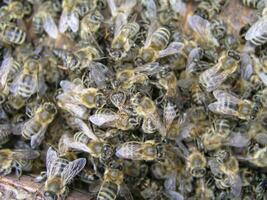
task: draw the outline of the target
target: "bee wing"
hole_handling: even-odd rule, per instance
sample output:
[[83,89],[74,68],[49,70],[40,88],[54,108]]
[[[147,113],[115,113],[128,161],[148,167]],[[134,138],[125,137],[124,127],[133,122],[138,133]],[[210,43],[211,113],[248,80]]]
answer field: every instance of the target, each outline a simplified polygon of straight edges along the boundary
[[40,156],[40,153],[37,151],[33,150],[29,148],[30,149],[17,149],[13,150],[13,157],[19,159],[24,159],[31,160],[35,159]]
[[253,68],[252,59],[250,57],[247,53],[243,53],[242,55],[241,53],[240,65],[241,73],[241,77],[246,80],[250,79],[249,78],[253,73]]
[[120,196],[124,198],[126,200],[134,200],[132,195],[128,187],[125,183],[123,183],[120,185],[119,192]]
[[79,92],[82,88],[81,86],[69,81],[65,80],[64,80],[60,82],[60,85],[64,92],[72,92],[77,91],[77,88]]
[[264,43],[266,42],[267,38],[266,39],[267,29],[267,20],[264,18],[262,18],[256,22],[250,27],[245,36],[245,39],[249,41],[253,42],[253,44],[258,45],[256,46],[263,44],[261,41],[265,41]]
[[70,27],[70,28],[75,34],[79,29],[79,18],[78,13],[75,12],[71,12],[71,13],[67,22],[69,27]]
[[219,101],[223,99],[229,99],[232,103],[237,104],[240,102],[240,101],[241,100],[236,97],[222,90],[218,90],[220,89],[213,91],[213,94],[215,98]]
[[255,141],[264,146],[266,146],[267,144],[267,134],[264,132],[262,133],[255,134],[257,135],[254,137]]
[[56,39],[58,35],[58,29],[56,24],[54,20],[51,15],[44,15],[43,20],[44,25],[43,23],[43,25],[44,29],[49,36],[54,39]]
[[171,0],[169,1],[172,9],[174,11],[177,13],[178,13],[183,16],[185,15],[186,11],[186,4],[181,0]]
[[86,153],[91,153],[91,151],[87,146],[87,145],[80,142],[73,141],[75,140],[73,138],[65,137],[63,143],[68,147],[79,151],[88,152]]
[[231,193],[236,197],[240,197],[242,189],[242,180],[241,178],[238,174],[236,175],[235,176],[230,178],[231,189]]
[[158,21],[155,21],[151,22],[151,23],[148,30],[146,39],[144,45],[144,47],[147,47],[149,45],[151,37],[158,27],[159,26],[157,22]]
[[209,110],[210,110],[215,113],[228,115],[237,116],[238,114],[238,112],[233,109],[229,108],[230,107],[225,106],[225,102],[223,101],[219,101],[212,103],[208,105]]
[[115,153],[117,157],[127,159],[138,160],[142,160],[142,155],[140,155],[140,150],[142,150],[142,144],[139,142],[128,142],[123,144],[116,149],[116,153]]
[[64,169],[61,174],[61,177],[64,183],[64,185],[65,185],[69,184],[76,175],[85,167],[86,163],[86,159],[84,158],[80,158],[78,159],[77,159],[69,163]]
[[99,139],[93,132],[86,123],[82,120],[78,118],[75,118],[74,121],[75,125],[77,125],[82,132],[87,135],[90,139],[95,140],[99,140]]
[[121,29],[123,26],[124,25],[127,23],[127,16],[123,13],[121,14],[120,14],[116,17],[115,24],[114,32],[114,36],[116,36],[120,33]]
[[62,34],[63,33],[67,30],[69,25],[68,24],[68,12],[64,10],[63,10],[59,20],[59,30]]
[[137,72],[144,73],[148,75],[152,76],[158,73],[162,68],[159,64],[158,62],[151,62],[153,63],[149,63],[141,66],[136,67],[135,70]]
[[54,161],[58,159],[58,153],[51,147],[47,150],[46,159],[46,163],[47,175],[50,176],[54,173],[51,172],[53,172],[52,168],[53,170]]
[[267,86],[267,74],[265,72],[261,71],[257,73],[262,82],[266,85],[264,86]]
[[119,119],[119,116],[118,115],[108,114],[94,114],[89,117],[90,122],[91,122],[96,125],[98,126],[102,126],[106,124],[114,121]]
[[250,141],[251,140],[247,137],[246,137],[242,134],[238,133],[234,133],[230,138],[228,138],[225,144],[228,146],[236,147],[240,148],[248,146],[248,145]]
[[180,52],[180,51],[184,46],[184,44],[179,42],[174,42],[170,43],[164,50],[159,51],[159,58],[160,58],[170,55],[176,54]]
[[188,23],[191,28],[199,37],[205,41],[210,42],[214,45],[218,47],[219,45],[218,41],[214,38],[211,32],[211,25],[209,21],[197,15],[193,15],[188,18]]
[[171,191],[175,191],[176,187],[176,177],[177,179],[176,173],[173,173],[173,174],[166,179],[165,178],[164,185],[165,189]]
[[38,133],[37,133],[32,136],[31,137],[31,141],[30,143],[32,148],[35,149],[39,146],[40,146],[40,145],[44,139],[45,133],[47,128],[46,127],[42,127],[39,131]]
[[12,59],[11,53],[10,51],[6,51],[2,62],[1,64],[0,71],[0,88],[3,88],[5,86],[9,72],[13,62],[13,57]]
[[116,4],[114,0],[107,0],[107,3],[109,7],[111,14],[113,17],[115,16],[117,12],[117,8]]
[[168,190],[164,192],[167,196],[169,200],[184,200],[184,199],[183,195],[178,192],[169,190]]
[[157,9],[156,4],[154,0],[142,0],[142,5],[145,7],[146,11],[145,11],[147,15],[147,18],[152,21],[156,20],[157,13]]

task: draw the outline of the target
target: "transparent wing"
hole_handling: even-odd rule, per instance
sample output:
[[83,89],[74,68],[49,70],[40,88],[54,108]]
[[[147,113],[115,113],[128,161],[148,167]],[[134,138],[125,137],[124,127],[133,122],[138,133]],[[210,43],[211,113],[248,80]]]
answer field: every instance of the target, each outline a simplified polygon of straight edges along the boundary
[[17,158],[18,159],[24,159],[31,160],[35,159],[40,156],[40,153],[38,151],[30,149],[17,149],[13,150],[13,157]]
[[167,106],[164,106],[163,112],[163,116],[166,128],[167,127],[170,125],[171,125],[171,124],[176,117],[177,115],[176,109],[175,105],[174,105],[170,102],[168,101],[166,105]]
[[142,143],[138,142],[128,142],[123,144],[116,149],[116,156],[120,158],[136,160],[142,160],[142,154],[141,156],[140,152],[142,149]]
[[185,15],[186,11],[186,4],[181,0],[171,0],[169,1],[172,9],[174,11],[177,13],[178,13],[183,16]]
[[40,145],[44,139],[45,133],[47,128],[46,127],[42,127],[38,132],[39,133],[37,133],[32,136],[31,137],[31,146],[34,150],[35,149],[40,146]]
[[74,33],[78,31],[79,29],[79,18],[78,13],[74,12],[71,12],[71,13],[67,22],[69,27],[70,27],[70,28]]
[[245,36],[245,39],[250,41],[258,38],[263,38],[265,37],[266,39],[267,29],[267,22],[266,18],[262,18],[256,22],[250,27]]
[[176,177],[177,179],[176,173],[173,173],[173,174],[166,179],[165,178],[164,185],[165,189],[168,190],[175,191],[176,187]]
[[199,38],[203,39],[204,41],[211,42],[213,45],[218,46],[220,46],[219,45],[218,41],[214,38],[211,32],[211,26],[209,21],[197,15],[193,15],[188,18],[188,23],[192,30],[197,34]]
[[240,64],[241,76],[243,79],[248,80],[249,78],[253,73],[253,65],[251,57],[246,53],[242,53],[244,54],[241,54]]
[[120,32],[120,31],[123,26],[123,25],[127,24],[127,15],[126,15],[123,13],[120,14],[116,17],[114,31],[114,36],[117,36]]
[[43,25],[44,29],[49,36],[54,39],[56,39],[58,35],[58,29],[56,24],[54,20],[51,15],[45,15],[43,18],[43,23],[44,23]]
[[47,174],[50,175],[51,175],[51,169],[52,171],[54,161],[58,159],[58,154],[51,146],[47,151],[46,160],[46,164]]
[[173,42],[171,43],[163,50],[159,52],[159,58],[165,57],[166,56],[175,54],[180,52],[181,50],[184,46],[184,44],[179,42]]
[[107,0],[107,3],[111,12],[111,15],[114,16],[116,15],[117,11],[117,9],[116,4],[114,0]]
[[257,73],[260,79],[261,79],[265,86],[267,86],[267,74],[264,72],[262,71]]
[[231,137],[227,139],[227,142],[225,144],[228,146],[238,147],[239,148],[248,146],[248,145],[250,141],[250,139],[239,133],[233,133],[235,134],[231,135]]
[[94,114],[89,117],[90,122],[91,122],[96,125],[98,126],[102,126],[106,124],[114,121],[119,119],[119,116],[118,115],[108,114]]
[[242,189],[242,180],[240,176],[239,175],[235,175],[235,176],[230,178],[231,189],[231,193],[236,197],[240,197]]
[[81,86],[69,81],[65,80],[64,80],[60,82],[60,85],[64,92],[68,92],[79,91],[82,89]]
[[147,34],[147,35],[144,45],[146,47],[149,45],[151,37],[156,30],[159,26],[157,22],[158,21],[153,21],[149,27]]
[[10,51],[6,51],[2,62],[1,64],[0,71],[0,88],[3,88],[6,84],[6,83],[8,76],[11,67],[13,62],[13,57],[12,59],[11,53]]
[[84,158],[80,158],[78,159],[77,159],[71,162],[66,166],[61,174],[61,177],[64,183],[64,185],[65,185],[69,184],[76,175],[85,167],[86,163],[86,159]]
[[67,11],[64,11],[64,9],[60,17],[59,22],[59,30],[62,34],[63,33],[68,29],[68,15]]
[[168,198],[170,200],[184,200],[184,199],[183,195],[178,192],[169,190],[168,190],[164,192]]
[[220,114],[230,115],[234,116],[238,116],[238,112],[233,109],[230,108],[224,105],[226,104],[222,101],[219,102],[215,102],[208,105],[209,110],[210,110],[215,113]]
[[71,136],[67,134],[63,134],[60,138],[58,144],[58,150],[59,154],[63,154],[69,151],[69,147],[67,146],[68,142],[68,139],[72,138],[71,137]]
[[238,104],[240,101],[241,100],[236,97],[222,90],[216,90],[214,91],[213,92],[214,97],[218,100],[218,101],[226,99],[230,99],[228,100],[235,104]]
[[72,138],[65,138],[63,142],[64,142],[67,147],[68,145],[68,147],[76,150],[85,152],[90,153],[91,153],[91,151],[87,146],[87,145],[80,142],[73,141],[75,140]]
[[148,75],[152,76],[158,73],[162,69],[162,65],[161,67],[158,62],[152,62],[154,63],[150,63],[140,66],[136,67],[135,70],[137,72],[144,73]]
[[77,125],[82,132],[87,135],[90,139],[95,140],[99,140],[99,138],[98,138],[84,121],[78,118],[75,118],[74,121],[75,125]]
[[156,4],[154,0],[142,0],[142,3],[146,10],[146,12],[145,10],[147,16],[149,20],[153,21],[153,18],[155,21],[157,14],[157,9]]
[[267,134],[264,132],[262,133],[255,134],[257,135],[254,137],[255,141],[256,141],[260,144],[264,146],[266,146],[267,144]]

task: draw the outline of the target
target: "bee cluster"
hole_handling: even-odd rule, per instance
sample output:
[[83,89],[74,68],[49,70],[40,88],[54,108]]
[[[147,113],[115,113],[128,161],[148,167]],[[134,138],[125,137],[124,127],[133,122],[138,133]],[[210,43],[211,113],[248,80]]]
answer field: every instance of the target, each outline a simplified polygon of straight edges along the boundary
[[[267,200],[267,30],[267,0],[194,0],[4,0],[0,8],[0,172],[3,177],[13,172],[19,177],[23,174],[38,174],[34,181],[43,183],[43,187],[40,191],[45,200],[66,199],[70,191],[77,188],[87,190],[88,199],[107,200],[123,199],[130,200],[195,200],[252,199]],[[239,26],[231,22],[230,16],[222,17],[230,3],[232,7],[238,5],[252,13],[249,20],[236,11],[236,18],[240,21]],[[13,193],[0,191],[0,199],[35,199],[35,196],[21,195],[13,189]]]

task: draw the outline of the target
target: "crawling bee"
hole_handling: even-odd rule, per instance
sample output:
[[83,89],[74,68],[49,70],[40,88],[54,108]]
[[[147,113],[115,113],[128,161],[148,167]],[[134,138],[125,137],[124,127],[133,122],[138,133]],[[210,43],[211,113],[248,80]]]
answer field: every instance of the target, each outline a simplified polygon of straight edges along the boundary
[[0,158],[1,162],[0,167],[0,173],[3,175],[11,174],[12,168],[15,168],[17,177],[18,176],[21,176],[23,170],[26,171],[30,171],[32,167],[32,165],[31,161],[39,157],[39,153],[40,152],[29,149],[13,149],[15,150],[7,149],[1,149],[0,152]]
[[38,147],[40,145],[44,138],[44,136],[49,124],[52,122],[57,112],[56,106],[52,103],[48,102],[46,102],[39,108],[37,110],[32,119],[31,119],[25,123],[22,129],[22,135],[25,139],[29,140],[30,138],[31,142],[31,147],[34,148]]
[[30,14],[32,10],[29,4],[27,4],[28,2],[15,1],[11,1],[8,5],[4,6],[1,8],[4,14],[3,15],[2,14],[0,18],[2,21],[9,22],[13,20],[20,19],[21,19],[26,15]]
[[[51,38],[56,39],[58,35],[58,29],[54,19],[56,16],[58,9],[57,1],[53,2],[54,1],[46,1],[39,5],[37,11],[34,13],[32,21],[32,25],[33,31],[35,34],[40,35],[45,31]],[[49,12],[46,11],[50,10],[49,11]]]
[[188,154],[187,163],[187,168],[194,177],[199,178],[204,176],[206,172],[206,161],[205,157],[201,153],[196,150],[194,150],[189,156]]
[[184,46],[182,43],[178,42],[173,42],[169,44],[169,42],[171,34],[169,30],[167,28],[163,27],[157,27],[157,24],[153,23],[149,28],[146,40],[145,41],[144,46],[139,50],[139,54],[135,60],[137,65],[141,65],[147,63],[156,61],[156,60],[167,56],[176,54],[180,52]]
[[213,94],[217,100],[216,102],[209,104],[208,108],[213,112],[220,114],[228,115],[237,117],[241,119],[248,120],[252,118],[252,115],[254,119],[256,114],[257,113],[251,112],[254,111],[254,106],[258,106],[257,104],[253,104],[251,101],[247,100],[242,100],[224,91],[220,90],[214,90]]
[[0,24],[0,40],[5,43],[9,44],[20,45],[24,43],[26,39],[26,33],[22,30],[18,28],[15,24],[2,22]]
[[133,199],[133,198],[127,186],[124,182],[124,175],[122,167],[120,164],[113,162],[110,165],[110,167],[106,168],[104,175],[104,178],[97,196],[97,200],[115,200],[118,195],[124,196],[127,199]]
[[57,152],[50,147],[47,152],[46,158],[47,178],[44,188],[44,199],[48,200],[52,199],[56,199],[60,198],[64,199],[67,197],[68,193],[67,185],[71,182],[76,175],[80,173],[80,172],[84,167],[86,163],[86,159],[82,158],[80,158],[70,162],[70,161],[66,159],[59,156]]
[[31,96],[37,92],[39,92],[42,86],[42,84],[38,84],[42,82],[40,81],[39,80],[39,73],[41,69],[40,61],[34,58],[29,58],[24,62],[22,73],[18,75],[18,77],[12,82],[11,87],[10,89],[13,94],[17,96],[21,96],[23,98],[27,99]]
[[112,40],[110,53],[111,57],[115,59],[115,60],[119,60],[124,57],[125,57],[127,53],[134,44],[134,42],[133,40],[135,36],[139,31],[140,28],[138,23],[134,22],[129,22],[121,26],[121,29],[115,28],[116,31],[113,40]]
[[218,63],[214,66],[206,70],[202,73],[201,73],[199,77],[199,81],[204,88],[209,92],[213,91],[214,90],[220,86],[227,78],[237,70],[238,64],[240,58],[238,54],[236,54],[236,52],[229,51],[227,56],[225,52],[220,58]]
[[145,142],[137,142],[133,141],[131,142],[127,142],[121,145],[120,144],[116,150],[116,156],[120,158],[135,160],[142,160],[149,161],[163,158],[164,156],[164,146],[160,143],[156,143],[156,142],[152,140],[149,140]]

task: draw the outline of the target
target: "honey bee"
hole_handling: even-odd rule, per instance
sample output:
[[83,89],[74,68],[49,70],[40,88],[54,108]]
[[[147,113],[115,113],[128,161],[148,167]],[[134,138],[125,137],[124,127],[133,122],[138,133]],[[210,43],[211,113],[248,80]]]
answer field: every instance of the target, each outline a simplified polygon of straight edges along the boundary
[[86,164],[86,159],[82,158],[76,159],[75,160],[70,162],[70,161],[64,158],[59,156],[57,152],[50,147],[47,152],[46,158],[47,178],[44,188],[44,199],[48,200],[52,199],[56,199],[60,198],[65,199],[67,196],[68,191],[67,186],[73,179],[77,174],[79,174]]
[[[253,62],[253,66],[255,74],[252,74],[250,80],[256,82],[256,84],[261,85],[258,82],[260,81],[258,80],[259,79],[265,84],[263,85],[267,85],[267,74],[266,72],[264,63],[258,58],[254,55],[251,56]],[[258,79],[256,78],[258,77]]]
[[114,37],[112,41],[111,46],[110,54],[113,59],[118,60],[119,60],[126,56],[127,53],[134,44],[134,42],[133,40],[136,35],[139,31],[140,27],[138,23],[134,22],[129,22],[119,27],[121,28],[116,28],[114,29],[118,31],[114,33]]
[[21,64],[14,59],[9,51],[7,51],[4,56],[4,60],[3,61],[0,68],[0,89],[3,90],[4,93],[8,93],[6,92],[5,91],[7,86],[11,86],[10,85],[14,79],[17,74],[22,68]]
[[218,47],[219,45],[219,43],[217,39],[213,36],[212,31],[212,27],[211,23],[207,20],[197,15],[193,15],[188,18],[188,23],[191,28],[194,32],[195,35],[197,39],[198,40],[203,43],[207,46],[213,46]]
[[214,66],[201,73],[199,77],[199,81],[204,88],[209,92],[213,91],[214,90],[220,86],[227,78],[237,70],[238,64],[240,58],[238,54],[236,54],[236,52],[229,51],[227,56],[225,52],[220,58],[218,63]]
[[244,160],[249,162],[258,167],[259,167],[263,168],[267,166],[266,158],[267,152],[267,148],[265,147],[263,148],[259,148],[254,152],[253,153],[248,155],[245,157],[237,157],[241,160]]
[[121,164],[113,162],[109,165],[111,166],[107,167],[104,173],[104,178],[97,196],[97,200],[115,200],[118,195],[122,196],[126,199],[132,200],[133,199],[132,195],[127,186],[124,182],[124,175],[123,170]]
[[169,30],[167,28],[163,27],[158,27],[157,29],[157,25],[154,22],[149,28],[146,40],[145,41],[144,46],[139,50],[139,54],[136,58],[135,61],[137,65],[141,65],[147,63],[156,61],[158,59],[168,56],[176,54],[180,52],[184,46],[185,45],[179,42],[172,42],[168,45],[170,38],[171,34]]
[[2,22],[0,24],[0,37],[1,41],[5,43],[10,44],[20,45],[24,43],[26,39],[26,33],[22,30],[18,28],[15,24]]
[[166,129],[158,113],[157,108],[154,102],[148,97],[144,96],[140,93],[136,93],[131,99],[131,101],[135,108],[134,108],[137,114],[142,117],[145,118],[150,118],[155,127],[157,128],[160,134],[164,137],[166,136]]
[[193,102],[197,105],[205,105],[207,103],[207,99],[206,95],[202,90],[198,83],[193,83],[191,87],[192,96]]
[[31,147],[34,148],[38,147],[40,145],[44,138],[44,136],[49,124],[52,122],[57,112],[56,106],[53,103],[47,102],[37,109],[35,114],[34,115],[30,120],[25,123],[22,129],[22,135],[26,140],[30,139],[31,141]]
[[[96,108],[100,108],[104,106],[106,102],[106,98],[104,94],[96,88],[84,88],[81,83],[75,84],[74,82],[70,82],[70,81],[65,80],[60,82],[61,87],[63,90],[63,95],[57,97],[63,100],[63,102],[66,101],[73,104],[81,105],[89,109]],[[64,96],[68,97],[64,100]]]
[[187,168],[194,177],[199,178],[203,177],[205,175],[206,171],[206,163],[207,163],[205,158],[204,155],[199,152],[195,150],[194,151],[189,154],[191,155],[188,155],[187,162]]
[[81,0],[73,2],[73,1],[68,0],[64,0],[63,2],[62,0],[62,8],[63,10],[60,17],[59,22],[59,31],[62,33],[64,33],[69,27],[71,31],[75,33],[79,30],[80,21],[80,17],[82,17],[85,15],[92,9],[90,1],[86,0]]
[[246,33],[245,37],[246,41],[248,41],[252,43],[253,45],[258,46],[265,44],[267,40],[267,37],[265,35],[266,32],[264,28],[265,28],[267,23],[266,19],[267,10],[265,9],[263,9],[262,13],[262,17],[255,22],[248,30]]
[[94,35],[93,35],[95,32],[96,34],[99,29],[101,24],[104,20],[104,18],[102,14],[97,10],[92,10],[94,11],[91,11],[82,18],[80,24],[81,28],[80,29],[80,36],[83,40],[87,41],[91,41],[94,40]]
[[20,177],[22,173],[22,171],[30,171],[32,166],[32,165],[31,161],[39,157],[39,152],[34,150],[28,149],[13,149],[15,150],[7,149],[1,149],[0,152],[0,158],[1,162],[0,169],[0,173],[5,176],[6,175],[10,174],[13,168],[16,170],[16,175]]
[[25,15],[30,14],[31,10],[30,7],[26,6],[27,5],[22,3],[24,2],[16,1],[10,1],[8,5],[4,6],[1,8],[4,12],[4,14],[0,17],[2,21],[9,22],[15,19],[22,19]]
[[138,142],[134,141],[130,142],[127,142],[123,144],[118,146],[116,150],[116,156],[120,158],[134,160],[141,160],[150,161],[163,158],[165,153],[164,150],[164,146],[160,143],[156,143],[156,142],[152,140],[147,140],[149,141],[142,142]]
[[21,109],[24,105],[25,107],[26,100],[20,96],[16,95],[9,95],[6,102],[4,102],[3,107],[3,108],[5,111],[7,113],[11,115],[15,113],[16,111]]
[[209,104],[208,108],[213,112],[220,114],[228,115],[237,117],[241,119],[248,120],[252,118],[257,113],[252,112],[257,104],[253,104],[251,101],[247,100],[242,100],[222,90],[214,90],[213,94],[217,100],[216,102]]
[[20,96],[23,98],[27,99],[31,96],[37,92],[39,92],[42,86],[40,79],[37,77],[39,77],[39,73],[41,69],[40,61],[34,58],[29,58],[24,62],[22,73],[18,75],[18,77],[13,81],[10,89],[13,94],[16,95]]
[[[58,6],[56,1],[54,2],[50,1],[46,1],[39,5],[37,10],[33,16],[32,23],[32,27],[35,34],[41,35],[43,33],[43,29],[51,38],[56,39],[58,35],[58,29],[54,19],[56,16],[58,10],[57,6]],[[46,11],[50,10],[49,11],[49,12]]]
[[168,72],[168,70],[167,69],[165,73],[164,69],[163,71],[157,74],[158,82],[159,84],[166,92],[165,91],[165,95],[168,99],[168,97],[173,98],[177,93],[177,80],[176,76],[174,72]]

